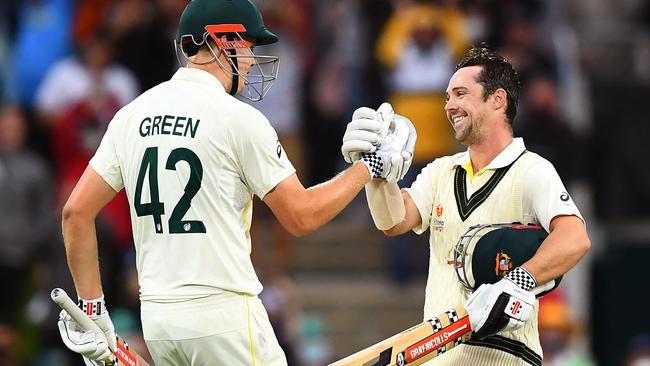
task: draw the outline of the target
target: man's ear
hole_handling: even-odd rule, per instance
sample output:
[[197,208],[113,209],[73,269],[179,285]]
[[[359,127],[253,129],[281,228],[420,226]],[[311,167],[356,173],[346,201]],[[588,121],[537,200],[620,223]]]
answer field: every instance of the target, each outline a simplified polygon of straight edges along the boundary
[[506,91],[502,88],[498,88],[492,95],[492,101],[493,99],[492,105],[494,109],[494,110],[505,109],[507,106],[507,95]]

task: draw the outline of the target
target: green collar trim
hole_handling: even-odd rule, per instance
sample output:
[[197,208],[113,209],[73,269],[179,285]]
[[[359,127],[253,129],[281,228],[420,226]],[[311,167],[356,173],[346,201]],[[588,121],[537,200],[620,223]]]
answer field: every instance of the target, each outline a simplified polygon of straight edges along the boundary
[[454,188],[455,198],[458,211],[463,222],[472,214],[472,212],[485,201],[503,178],[510,168],[527,150],[525,150],[511,163],[504,167],[496,169],[494,173],[484,185],[479,189],[467,200],[466,171],[460,166],[455,166]]

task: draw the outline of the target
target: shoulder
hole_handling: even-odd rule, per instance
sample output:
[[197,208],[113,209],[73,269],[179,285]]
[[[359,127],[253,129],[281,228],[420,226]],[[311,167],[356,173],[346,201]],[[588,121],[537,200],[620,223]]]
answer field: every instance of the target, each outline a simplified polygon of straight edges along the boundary
[[529,172],[548,172],[550,171],[555,172],[555,169],[553,165],[550,161],[538,154],[527,149],[526,153],[521,156],[520,160],[525,166],[529,168]]
[[226,120],[230,129],[235,133],[240,132],[248,134],[258,134],[273,131],[273,129],[269,121],[262,112],[250,105],[231,96],[227,96],[226,100],[223,106],[220,106],[215,109],[220,109],[221,113],[225,112]]
[[457,165],[457,162],[461,161],[467,154],[467,152],[461,152],[456,154],[437,158],[427,165],[427,169],[435,170],[439,170],[442,172],[452,170]]

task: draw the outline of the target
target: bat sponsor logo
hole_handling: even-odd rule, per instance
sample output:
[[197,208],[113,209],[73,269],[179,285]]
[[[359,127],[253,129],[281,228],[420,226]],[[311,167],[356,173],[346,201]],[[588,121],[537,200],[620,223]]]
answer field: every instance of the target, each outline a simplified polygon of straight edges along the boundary
[[518,312],[521,306],[521,302],[520,301],[516,301],[511,308],[511,313],[514,315],[516,315]]
[[410,363],[425,356],[430,353],[437,350],[471,330],[468,315],[455,323],[451,324],[445,328],[429,336],[407,348],[404,352],[406,356],[406,363]]
[[130,352],[125,348],[123,344],[119,343],[118,342],[117,347],[117,348],[115,352],[115,355],[120,362],[127,366],[139,366],[138,362]]

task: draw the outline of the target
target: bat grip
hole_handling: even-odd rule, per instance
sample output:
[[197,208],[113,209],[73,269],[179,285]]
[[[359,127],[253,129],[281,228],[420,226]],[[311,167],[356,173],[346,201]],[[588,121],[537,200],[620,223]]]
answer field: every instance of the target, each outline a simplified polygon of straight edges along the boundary
[[[64,310],[69,314],[71,318],[77,322],[84,331],[89,331],[103,334],[103,332],[77,305],[62,288],[54,288],[51,293],[51,299]],[[114,362],[115,358],[111,355],[111,362]]]

